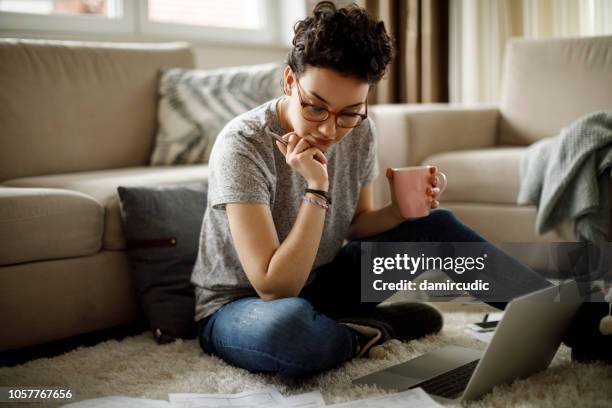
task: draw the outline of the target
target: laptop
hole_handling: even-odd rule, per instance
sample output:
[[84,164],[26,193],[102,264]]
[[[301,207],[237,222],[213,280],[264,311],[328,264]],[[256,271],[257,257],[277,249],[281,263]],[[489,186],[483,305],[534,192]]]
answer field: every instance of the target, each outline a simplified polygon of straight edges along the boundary
[[509,303],[492,339],[484,351],[456,346],[445,347],[405,362],[353,380],[353,384],[362,384],[376,385],[384,389],[399,391],[420,387],[437,400],[441,402],[452,402],[477,399],[497,385],[510,382],[518,378],[523,378],[547,368],[552,360],[561,342],[562,337],[582,302],[576,283],[572,281],[561,285],[543,289],[515,299]]

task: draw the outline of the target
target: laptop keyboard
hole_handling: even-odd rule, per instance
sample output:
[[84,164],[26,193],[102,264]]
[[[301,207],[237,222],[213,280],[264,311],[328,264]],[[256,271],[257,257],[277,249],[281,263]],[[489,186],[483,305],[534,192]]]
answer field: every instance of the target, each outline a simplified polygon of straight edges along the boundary
[[465,389],[479,361],[477,360],[430,379],[417,385],[416,387],[421,387],[425,391],[430,394],[436,395],[451,399],[459,396]]

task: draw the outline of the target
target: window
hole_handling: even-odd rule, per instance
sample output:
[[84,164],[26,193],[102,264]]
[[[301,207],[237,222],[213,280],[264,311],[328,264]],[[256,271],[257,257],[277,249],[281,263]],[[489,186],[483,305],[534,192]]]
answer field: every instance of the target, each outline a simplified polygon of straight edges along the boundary
[[[7,30],[76,33],[106,33],[127,35],[136,40],[199,40],[205,41],[280,44],[286,35],[281,26],[281,14],[284,21],[288,15],[292,17],[294,13],[287,14],[287,9],[301,9],[299,4],[305,1],[260,0],[0,0],[0,27]],[[292,25],[299,17],[285,24]]]
[[279,0],[141,0],[140,25],[143,34],[154,36],[170,36],[177,38],[222,41],[232,40],[236,42],[259,43],[271,43],[278,42],[277,26],[279,20],[277,11]]
[[6,12],[30,14],[55,15],[81,15],[96,16],[110,18],[115,18],[119,17],[122,9],[119,1],[115,0],[0,0],[0,11]]
[[262,15],[261,2],[250,0],[226,0],[222,1],[214,0],[148,0],[148,19],[153,22],[183,24],[198,26],[221,27],[243,29],[257,29],[262,28]]
[[133,16],[129,7],[125,7],[124,0],[0,0],[0,27],[11,30],[28,31],[96,32],[129,33],[133,32]]

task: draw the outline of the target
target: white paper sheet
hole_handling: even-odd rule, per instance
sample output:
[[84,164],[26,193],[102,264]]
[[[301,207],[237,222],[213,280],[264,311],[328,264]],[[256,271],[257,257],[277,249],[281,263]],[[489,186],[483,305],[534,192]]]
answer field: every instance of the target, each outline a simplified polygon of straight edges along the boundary
[[426,393],[421,388],[417,388],[398,393],[380,396],[361,400],[330,405],[327,407],[340,408],[404,408],[408,407],[429,408],[437,408],[443,406],[436,402]]
[[285,398],[274,388],[259,389],[261,390],[248,391],[236,394],[197,394],[191,393],[173,394],[169,394],[169,400],[173,408],[223,408],[230,407],[234,408],[239,407],[285,407]]
[[291,396],[285,398],[285,406],[288,408],[314,408],[325,407],[325,403],[323,397],[319,391],[315,391],[307,393]]
[[504,315],[504,311],[501,311],[499,312],[488,313],[487,315],[487,321],[501,321]]
[[163,400],[153,400],[120,396],[110,396],[108,397],[85,400],[64,405],[62,408],[170,408],[170,402]]

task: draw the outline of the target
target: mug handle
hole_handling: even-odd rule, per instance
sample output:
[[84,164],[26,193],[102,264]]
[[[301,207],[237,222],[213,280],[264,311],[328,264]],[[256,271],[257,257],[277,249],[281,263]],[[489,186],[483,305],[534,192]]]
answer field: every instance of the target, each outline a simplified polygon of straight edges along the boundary
[[[445,174],[441,172],[438,171],[436,175],[437,183],[436,182],[436,187],[440,188],[440,195],[443,193],[447,185],[447,178]],[[442,183],[440,183],[440,178],[442,181]]]

